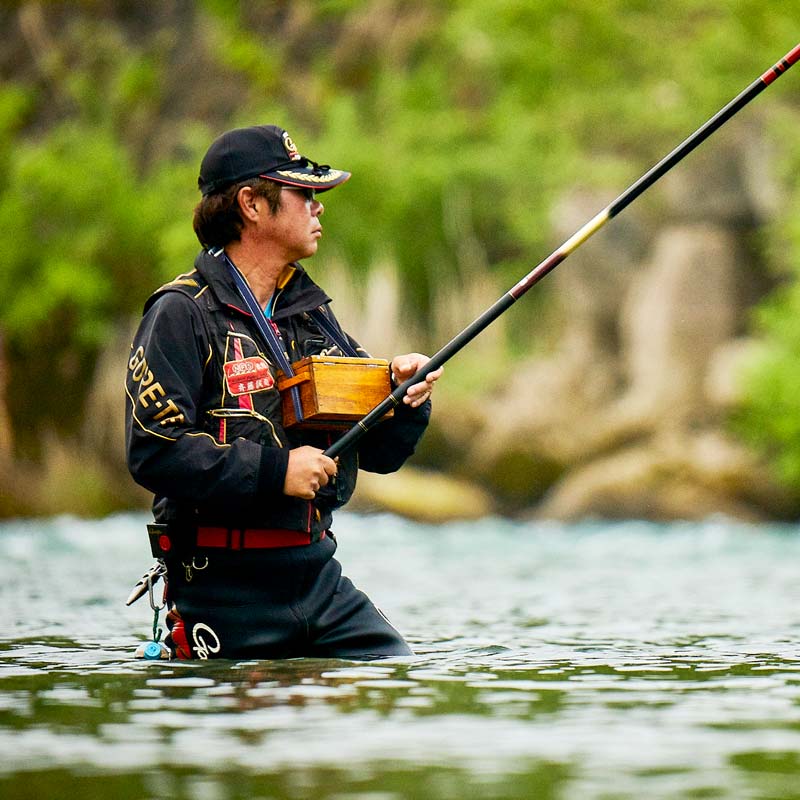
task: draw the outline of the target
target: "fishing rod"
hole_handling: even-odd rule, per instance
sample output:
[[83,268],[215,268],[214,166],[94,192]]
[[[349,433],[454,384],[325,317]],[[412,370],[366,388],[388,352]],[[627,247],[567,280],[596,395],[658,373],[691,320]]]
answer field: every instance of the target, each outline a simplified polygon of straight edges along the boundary
[[426,375],[444,364],[471,341],[529,290],[609,221],[618,214],[785,72],[800,59],[800,42],[794,48],[627,189],[535,267],[503,296],[442,348],[413,376],[402,383],[388,396],[327,449],[324,454],[333,458],[356,443],[391,410],[399,405],[409,387],[425,379]]

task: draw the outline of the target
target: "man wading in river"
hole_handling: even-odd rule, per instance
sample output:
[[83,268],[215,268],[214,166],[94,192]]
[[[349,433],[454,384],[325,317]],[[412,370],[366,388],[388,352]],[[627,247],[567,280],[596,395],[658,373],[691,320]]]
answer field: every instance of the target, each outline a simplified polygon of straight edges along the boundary
[[[194,212],[194,229],[203,248],[192,270],[160,288],[146,303],[143,319],[133,342],[127,377],[126,437],[128,466],[135,480],[155,494],[151,546],[167,566],[168,648],[176,658],[282,658],[303,656],[365,658],[411,654],[408,644],[366,597],[341,572],[331,527],[333,510],[347,502],[355,486],[358,468],[383,473],[400,469],[428,425],[431,388],[441,369],[411,387],[392,417],[378,425],[335,461],[323,454],[336,433],[284,427],[277,382],[281,359],[291,362],[314,354],[367,356],[341,328],[329,307],[330,299],[297,262],[315,254],[322,233],[320,193],[346,181],[351,175],[302,157],[286,132],[275,126],[258,126],[226,132],[213,143],[202,161],[198,184],[203,197]],[[392,379],[398,383],[411,377],[429,360],[414,353],[395,357],[391,364]],[[269,321],[260,328],[244,300],[249,292]]]

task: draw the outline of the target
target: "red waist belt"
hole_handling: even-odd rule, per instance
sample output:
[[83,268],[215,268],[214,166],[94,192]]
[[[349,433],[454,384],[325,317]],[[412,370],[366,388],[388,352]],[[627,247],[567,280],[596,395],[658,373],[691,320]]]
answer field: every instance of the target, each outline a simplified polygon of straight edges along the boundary
[[[198,527],[196,535],[196,546],[206,548],[223,548],[235,550],[292,547],[312,544],[313,539],[312,534],[300,531],[284,529],[232,529],[220,527]],[[325,538],[325,531],[318,538]]]

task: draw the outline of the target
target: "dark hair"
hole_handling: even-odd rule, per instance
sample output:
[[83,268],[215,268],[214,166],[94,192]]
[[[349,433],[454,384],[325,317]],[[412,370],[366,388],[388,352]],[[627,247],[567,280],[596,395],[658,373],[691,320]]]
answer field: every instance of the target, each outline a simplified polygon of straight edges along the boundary
[[247,186],[251,187],[255,195],[266,198],[272,215],[277,213],[281,206],[280,196],[282,187],[279,183],[267,179],[255,178],[235,184],[225,189],[202,198],[194,210],[193,227],[200,244],[204,247],[225,247],[229,242],[240,239],[243,222],[237,200],[239,190]]

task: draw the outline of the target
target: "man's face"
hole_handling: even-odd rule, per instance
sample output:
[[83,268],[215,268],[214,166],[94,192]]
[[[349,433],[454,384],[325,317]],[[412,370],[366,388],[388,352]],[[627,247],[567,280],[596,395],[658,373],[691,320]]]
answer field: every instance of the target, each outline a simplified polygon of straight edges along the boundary
[[324,211],[324,207],[314,194],[314,190],[310,188],[296,188],[284,186],[281,189],[281,207],[274,216],[268,215],[263,222],[262,232],[272,245],[284,252],[286,263],[309,257],[317,251],[319,240],[322,234],[322,228],[319,218]]

